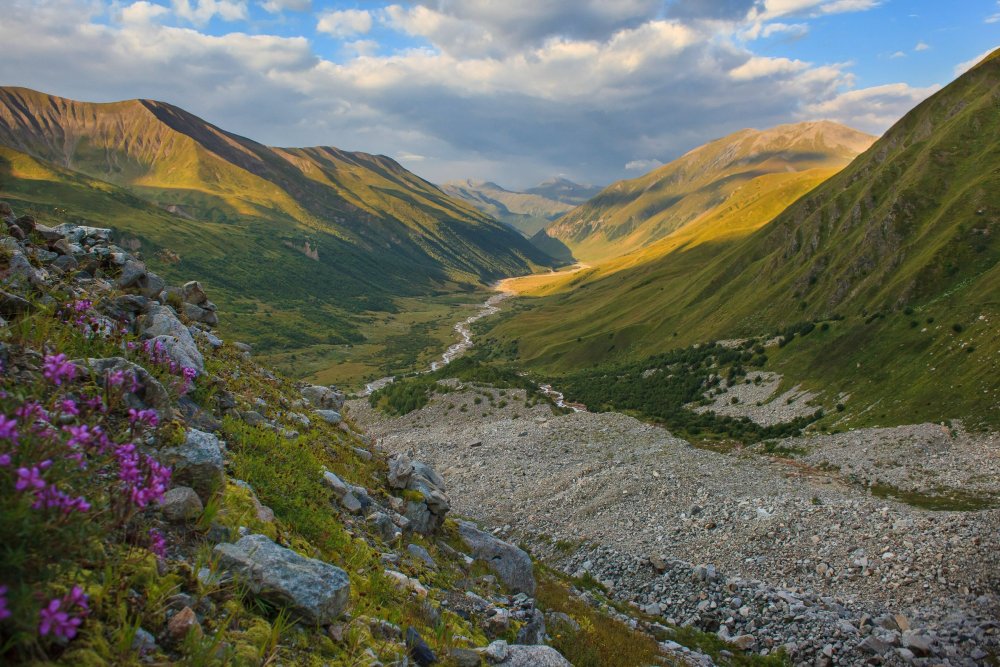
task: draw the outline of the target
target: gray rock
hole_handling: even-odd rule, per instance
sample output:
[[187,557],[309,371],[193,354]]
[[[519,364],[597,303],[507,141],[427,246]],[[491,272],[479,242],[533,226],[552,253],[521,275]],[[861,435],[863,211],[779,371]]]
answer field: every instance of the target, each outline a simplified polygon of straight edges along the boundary
[[173,468],[173,481],[189,486],[195,490],[202,501],[206,502],[217,489],[221,487],[225,476],[221,444],[217,436],[195,429],[188,429],[184,444],[159,450],[156,455],[161,462]]
[[545,619],[543,614],[539,609],[534,609],[529,620],[525,625],[521,627],[517,634],[516,639],[517,644],[528,645],[541,645],[545,643],[546,631]]
[[339,424],[342,420],[342,415],[338,412],[334,410],[318,409],[314,410],[315,414],[328,424],[335,425]]
[[417,544],[412,544],[412,543],[407,546],[407,552],[412,556],[423,562],[428,566],[436,569],[437,565],[430,553],[423,547]]
[[141,656],[157,651],[159,647],[156,642],[155,638],[151,633],[140,627],[137,629],[132,642],[131,649]]
[[454,648],[449,651],[449,657],[452,663],[457,667],[480,667],[482,664],[482,658],[478,652],[468,649]]
[[289,549],[279,546],[264,535],[249,535],[232,544],[218,544],[213,551],[219,558],[220,567],[239,577],[254,594],[271,603],[287,608],[308,622],[320,625],[332,623],[344,612],[350,600],[350,582],[347,574],[341,569],[321,561],[305,557]]
[[127,260],[122,269],[121,273],[116,281],[117,288],[126,289],[137,285],[141,279],[145,278],[146,274],[146,268],[144,264],[135,260]]
[[[118,371],[125,373],[126,377],[125,393],[123,399],[128,407],[138,409],[156,409],[162,422],[172,418],[173,413],[169,394],[162,384],[143,367],[122,357],[110,357],[108,358],[88,358],[84,360],[74,360],[77,366],[87,368],[94,379],[106,378],[108,374]],[[135,378],[138,389],[132,393],[130,378]]]
[[546,614],[547,626],[551,634],[562,632],[568,632],[573,633],[578,632],[582,629],[579,624],[572,617],[565,613],[561,612],[550,612]]
[[200,373],[204,372],[204,360],[189,330],[177,317],[173,309],[167,306],[155,305],[150,307],[148,312],[139,318],[138,327],[140,335],[144,338],[162,342],[167,355],[180,366],[194,368]]
[[389,515],[383,512],[375,512],[367,517],[367,522],[373,526],[376,532],[383,541],[387,543],[392,543],[401,536],[401,532],[392,520]]
[[446,515],[450,508],[450,502],[444,491],[444,481],[432,468],[419,461],[412,461],[407,454],[397,454],[390,459],[388,480],[391,488],[413,491],[420,493],[420,500],[407,500],[405,515],[410,520],[413,530],[428,535],[437,531],[443,523]]
[[534,595],[536,583],[533,573],[533,566],[530,556],[521,549],[480,530],[472,522],[458,521],[460,536],[475,558],[484,562],[495,572],[509,589],[529,595]]
[[201,305],[208,301],[207,295],[199,281],[189,281],[181,288],[183,301],[195,305]]
[[904,648],[908,649],[918,656],[924,657],[932,653],[932,638],[920,632],[912,631],[905,631],[902,635],[901,643]]
[[556,649],[546,646],[507,645],[502,639],[494,642],[483,653],[490,665],[500,665],[504,667],[572,667],[571,663],[564,658]]
[[349,492],[348,485],[335,474],[329,471],[324,471],[323,476],[324,483],[333,490],[338,497],[342,497]]
[[164,496],[161,507],[161,511],[167,520],[176,523],[183,523],[192,521],[198,518],[204,510],[203,504],[196,492],[192,488],[184,486],[174,486]]
[[216,312],[211,310],[205,309],[197,305],[187,303],[183,303],[183,313],[189,320],[202,323],[211,326],[217,326],[219,322],[218,317]]
[[352,492],[349,491],[341,497],[340,501],[345,510],[353,514],[360,513],[363,508],[362,504]]
[[339,411],[343,406],[345,398],[344,394],[334,388],[316,385],[311,385],[301,389],[301,395],[315,408],[336,410]]

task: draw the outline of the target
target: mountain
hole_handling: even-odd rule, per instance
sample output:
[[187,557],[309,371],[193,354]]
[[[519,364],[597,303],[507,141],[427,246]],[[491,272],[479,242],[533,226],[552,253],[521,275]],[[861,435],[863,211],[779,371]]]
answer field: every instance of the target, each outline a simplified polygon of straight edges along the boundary
[[820,121],[780,126],[762,131],[747,129],[708,143],[639,178],[615,183],[547,227],[549,235],[564,242],[579,259],[590,262],[599,261],[642,248],[703,217],[715,215],[725,207],[738,208],[743,205],[739,197],[762,186],[756,179],[765,179],[763,186],[767,190],[772,175],[778,174],[786,186],[794,173],[809,183],[831,175],[872,144],[874,137],[828,121]]
[[637,255],[568,276],[533,293],[545,296],[536,307],[503,322],[490,334],[502,345],[515,340],[521,361],[552,370],[576,368],[603,360],[634,359],[706,340],[785,333],[788,346],[768,348],[769,366],[831,396],[850,396],[863,423],[903,423],[959,417],[996,426],[1000,412],[1000,342],[995,325],[1000,316],[1000,116],[995,105],[1000,93],[1000,55],[999,51],[912,110],[859,157],[754,232],[672,247],[650,258]]
[[525,190],[525,194],[540,196],[552,200],[575,206],[582,204],[596,195],[601,191],[601,187],[590,185],[582,185],[561,177],[554,177]]
[[565,179],[556,178],[544,182],[523,192],[510,191],[492,182],[478,182],[470,180],[456,181],[443,184],[440,188],[449,195],[464,200],[490,216],[514,227],[528,237],[532,237],[558,217],[584,202],[598,190],[592,186],[582,186]]
[[[79,102],[20,88],[0,88],[0,168],[3,196],[48,213],[115,227],[140,245],[148,260],[169,277],[171,270],[197,273],[219,290],[221,304],[234,310],[235,331],[252,337],[266,348],[295,347],[310,342],[339,343],[359,341],[357,312],[393,309],[395,297],[459,289],[552,265],[554,261],[514,231],[408,171],[389,158],[327,147],[275,148],[229,133],[175,106],[147,99],[101,104]],[[260,316],[274,316],[265,326]]]

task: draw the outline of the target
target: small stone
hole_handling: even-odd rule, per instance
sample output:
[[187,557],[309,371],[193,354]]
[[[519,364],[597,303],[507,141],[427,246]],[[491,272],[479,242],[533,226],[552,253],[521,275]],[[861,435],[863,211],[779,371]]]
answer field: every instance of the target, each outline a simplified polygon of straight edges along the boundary
[[482,657],[476,652],[468,649],[458,648],[452,648],[449,653],[450,661],[457,667],[480,667],[482,663]]
[[341,504],[344,508],[344,509],[353,514],[359,513],[362,509],[362,504],[353,493],[347,492],[340,500]]
[[195,520],[201,515],[204,509],[202,501],[193,489],[185,486],[177,486],[169,490],[164,496],[161,507],[161,511],[166,519],[174,523],[183,523]]
[[420,667],[428,667],[438,662],[436,656],[427,644],[415,629],[411,627],[406,630],[406,645],[410,656],[416,663]]
[[169,620],[167,626],[167,635],[172,642],[177,643],[181,643],[190,633],[194,632],[196,637],[200,638],[202,635],[202,629],[194,611],[188,606],[186,606]]

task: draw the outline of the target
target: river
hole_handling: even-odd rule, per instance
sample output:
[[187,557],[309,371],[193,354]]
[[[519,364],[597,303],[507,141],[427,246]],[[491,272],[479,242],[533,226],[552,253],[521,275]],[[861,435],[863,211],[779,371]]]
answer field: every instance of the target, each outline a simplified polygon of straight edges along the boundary
[[[508,279],[495,284],[493,288],[499,291],[482,303],[478,312],[456,323],[453,328],[460,340],[448,347],[439,360],[434,361],[424,373],[434,372],[447,365],[460,356],[474,345],[471,328],[472,324],[484,318],[500,312],[502,302],[518,294],[507,286],[509,282],[518,279]],[[585,412],[586,408],[581,404],[566,402],[563,394],[553,388],[551,384],[538,384],[538,389],[552,400],[558,407],[571,409],[575,412]],[[395,381],[395,376],[390,376],[379,379],[367,384],[361,395],[366,396]],[[548,276],[558,273],[574,273],[590,266],[581,263],[560,272],[554,272]]]

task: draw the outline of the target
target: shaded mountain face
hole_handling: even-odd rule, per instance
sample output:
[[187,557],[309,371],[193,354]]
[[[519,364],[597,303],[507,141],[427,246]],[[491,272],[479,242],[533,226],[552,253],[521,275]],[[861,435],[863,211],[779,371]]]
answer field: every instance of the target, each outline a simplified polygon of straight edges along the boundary
[[525,192],[510,191],[492,182],[478,182],[470,180],[454,181],[443,184],[440,188],[449,195],[465,201],[490,216],[515,228],[527,237],[532,237],[554,220],[585,200],[587,194],[598,189],[588,186],[581,186],[565,179],[553,179]]
[[547,233],[568,245],[577,257],[586,261],[602,261],[640,249],[703,217],[711,215],[732,202],[735,193],[752,186],[755,180],[773,174],[801,174],[804,180],[814,181],[818,170],[826,170],[826,175],[843,166],[873,143],[874,137],[828,121],[783,125],[764,131],[744,130],[707,144],[639,178],[615,183],[550,225]]
[[[310,311],[326,313],[315,322],[329,325],[337,312],[392,308],[392,298],[484,282],[553,264],[551,259],[514,231],[401,167],[389,157],[344,151],[331,147],[273,148],[227,132],[177,107],[148,99],[104,104],[82,103],[20,88],[0,88],[0,146],[5,146],[3,190],[34,206],[58,205],[91,223],[113,225],[147,243],[150,256],[161,252],[203,265],[197,273],[224,289],[224,295],[294,311],[292,302],[311,303]],[[116,193],[116,207],[103,204],[91,196],[95,188]],[[296,325],[287,333],[301,336],[302,326]],[[342,336],[331,336],[329,342],[343,342]]]
[[899,423],[965,416],[994,424],[1000,399],[1000,336],[996,335],[1000,289],[1000,57],[999,51],[912,110],[851,164],[799,198],[756,231],[740,235],[720,235],[706,242],[678,244],[658,253],[636,253],[577,274],[550,288],[541,306],[502,323],[492,333],[502,342],[517,339],[522,360],[553,369],[569,369],[602,360],[636,358],[706,340],[765,335],[812,323],[816,332],[776,353],[783,368],[814,385],[872,402],[867,419],[898,417]]

